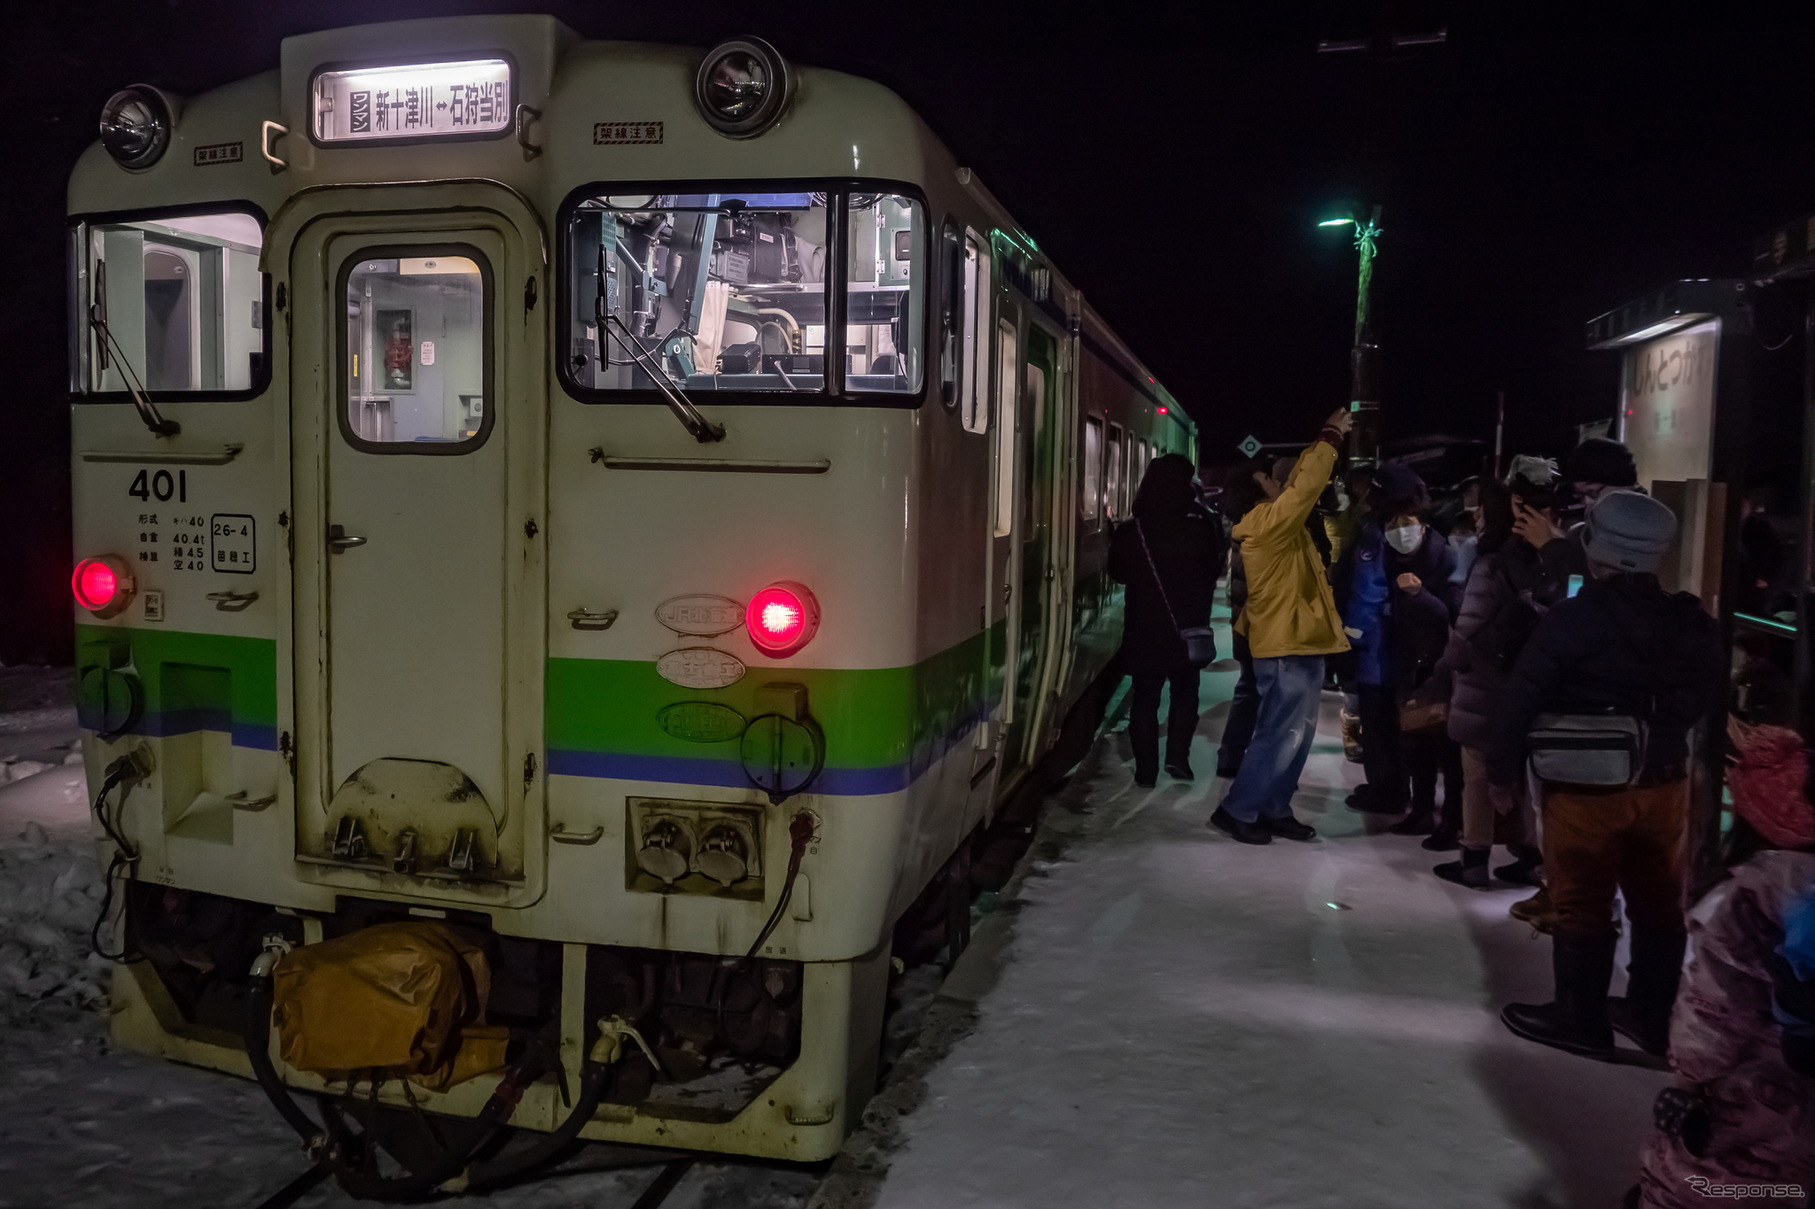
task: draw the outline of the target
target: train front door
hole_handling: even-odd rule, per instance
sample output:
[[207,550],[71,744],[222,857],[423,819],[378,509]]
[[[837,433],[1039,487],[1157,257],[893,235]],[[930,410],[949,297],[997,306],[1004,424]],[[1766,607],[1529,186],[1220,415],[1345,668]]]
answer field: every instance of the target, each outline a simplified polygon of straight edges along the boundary
[[1015,636],[1009,688],[1012,701],[1003,750],[1003,776],[1011,778],[1028,766],[1038,749],[1039,732],[1043,718],[1042,700],[1050,656],[1051,598],[1057,581],[1052,519],[1057,428],[1054,412],[1058,383],[1057,343],[1050,333],[1030,319],[1024,328],[1024,357],[1015,404],[1017,411],[1016,542],[1013,631]]
[[324,882],[370,887],[371,878],[411,878],[410,892],[491,903],[530,898],[540,878],[541,791],[545,396],[535,278],[541,268],[533,217],[472,209],[408,214],[330,214],[301,229],[292,252],[295,675],[298,858]]

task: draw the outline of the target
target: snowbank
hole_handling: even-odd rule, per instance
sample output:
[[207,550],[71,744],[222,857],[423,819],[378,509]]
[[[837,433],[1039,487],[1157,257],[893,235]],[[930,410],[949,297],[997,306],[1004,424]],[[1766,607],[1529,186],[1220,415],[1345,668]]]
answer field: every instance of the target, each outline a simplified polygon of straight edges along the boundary
[[84,827],[50,829],[32,820],[14,837],[0,840],[0,1026],[12,1028],[54,1024],[105,1005],[110,964],[89,951],[89,933],[99,909],[103,886],[93,843]]

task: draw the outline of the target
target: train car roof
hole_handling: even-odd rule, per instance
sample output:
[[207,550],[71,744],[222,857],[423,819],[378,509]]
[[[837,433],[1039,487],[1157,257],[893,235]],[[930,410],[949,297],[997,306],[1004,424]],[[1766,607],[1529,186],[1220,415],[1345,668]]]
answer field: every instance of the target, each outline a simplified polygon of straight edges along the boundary
[[[905,100],[881,83],[838,71],[796,66],[797,93],[786,116],[761,138],[723,138],[699,117],[692,91],[701,50],[668,45],[586,40],[553,16],[522,14],[426,18],[325,29],[282,39],[279,70],[243,79],[182,101],[169,150],[150,168],[128,171],[115,164],[98,142],[84,152],[69,178],[69,212],[95,214],[231,201],[249,203],[268,218],[295,194],[316,186],[485,178],[499,181],[536,200],[548,222],[568,195],[601,181],[736,180],[854,177],[899,181],[924,187],[931,197],[961,190],[1050,276],[1052,294],[1099,356],[1188,430],[1191,424],[1174,399],[970,169],[963,167]],[[512,102],[527,125],[481,141],[397,140],[382,146],[321,143],[310,131],[309,93],[318,73],[357,65],[422,63],[497,54],[511,62]],[[614,142],[600,133],[621,125],[642,125],[655,131],[642,142]]]

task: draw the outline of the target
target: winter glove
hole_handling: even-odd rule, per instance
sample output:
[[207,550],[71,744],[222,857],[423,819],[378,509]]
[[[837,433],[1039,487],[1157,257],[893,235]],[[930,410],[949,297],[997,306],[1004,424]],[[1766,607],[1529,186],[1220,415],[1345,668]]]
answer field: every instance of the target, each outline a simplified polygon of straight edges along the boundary
[[1699,1158],[1704,1155],[1710,1139],[1712,1122],[1705,1100],[1699,1093],[1678,1087],[1666,1087],[1658,1095],[1653,1108],[1654,1122],[1659,1131],[1667,1137],[1677,1140],[1691,1156]]

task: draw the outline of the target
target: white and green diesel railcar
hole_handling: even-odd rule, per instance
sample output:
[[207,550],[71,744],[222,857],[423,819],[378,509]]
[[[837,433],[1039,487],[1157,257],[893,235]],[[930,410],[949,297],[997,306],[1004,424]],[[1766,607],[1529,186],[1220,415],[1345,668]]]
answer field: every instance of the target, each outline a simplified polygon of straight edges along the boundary
[[[252,1072],[245,1030],[254,958],[398,920],[437,918],[490,946],[488,1020],[559,1055],[524,1091],[512,1124],[601,1138],[813,1161],[835,1152],[872,1089],[894,923],[1027,776],[1111,669],[1121,599],[1104,574],[1109,533],[1151,456],[1193,451],[1180,409],[969,172],[887,88],[835,72],[792,68],[754,38],[710,51],[582,40],[547,17],[483,17],[377,24],[285,39],[279,69],[187,99],[138,85],[116,96],[69,182],[75,576],[81,709],[118,912],[115,1036],[129,1047],[227,1071]],[[472,1117],[507,1077],[492,1073],[437,1091],[384,1082],[381,1101]],[[597,1076],[588,1120],[571,1123],[567,1086]],[[336,1085],[278,1061],[277,1078],[304,1093]],[[601,1021],[624,1042],[602,1072]]]

